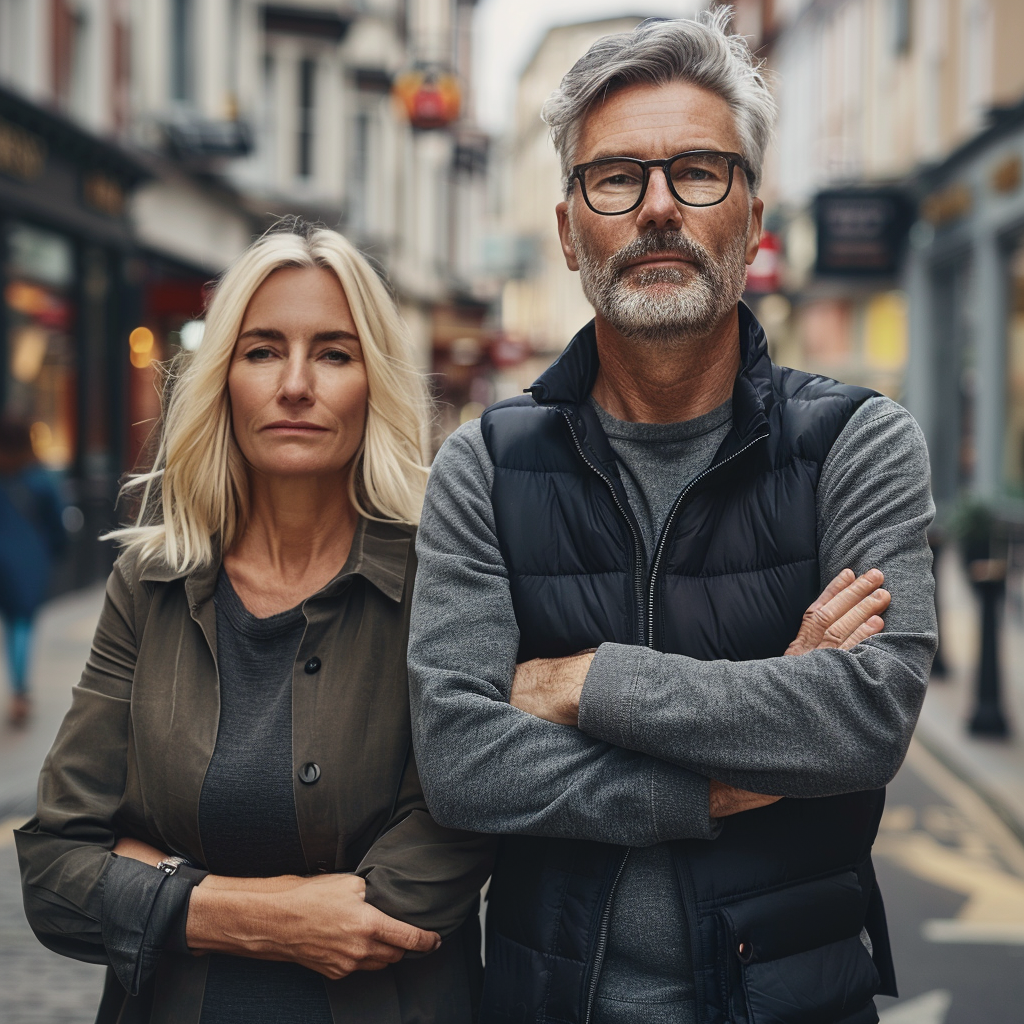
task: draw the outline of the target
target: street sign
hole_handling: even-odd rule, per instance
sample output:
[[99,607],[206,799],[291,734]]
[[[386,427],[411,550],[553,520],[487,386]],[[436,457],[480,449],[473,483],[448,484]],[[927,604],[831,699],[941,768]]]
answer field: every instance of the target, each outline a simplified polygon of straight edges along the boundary
[[908,231],[913,219],[911,204],[903,193],[894,188],[829,190],[819,193],[815,201],[815,213],[817,240],[816,274],[824,276],[892,276],[898,271]]

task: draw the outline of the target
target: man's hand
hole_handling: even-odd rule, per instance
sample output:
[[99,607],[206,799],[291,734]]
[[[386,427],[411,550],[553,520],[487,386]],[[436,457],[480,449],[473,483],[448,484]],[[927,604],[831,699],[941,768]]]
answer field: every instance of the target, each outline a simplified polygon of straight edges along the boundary
[[881,589],[884,577],[880,570],[873,568],[857,578],[851,569],[844,569],[826,588],[804,614],[798,635],[786,650],[786,655],[800,655],[819,649],[850,649],[863,640],[882,631],[885,625],[880,616],[888,608],[891,598],[888,591]]
[[525,712],[557,724],[577,726],[578,722],[579,702],[584,682],[594,655],[592,650],[568,657],[547,659],[534,659],[520,664],[516,667],[509,703]]
[[[844,569],[805,612],[798,635],[786,650],[786,655],[799,656],[814,650],[833,649],[849,650],[863,640],[882,631],[884,623],[880,616],[890,604],[891,595],[881,588],[885,576],[877,569],[872,569],[857,578],[851,569]],[[711,817],[719,818],[768,805],[782,798],[742,790],[710,779],[709,800]]]

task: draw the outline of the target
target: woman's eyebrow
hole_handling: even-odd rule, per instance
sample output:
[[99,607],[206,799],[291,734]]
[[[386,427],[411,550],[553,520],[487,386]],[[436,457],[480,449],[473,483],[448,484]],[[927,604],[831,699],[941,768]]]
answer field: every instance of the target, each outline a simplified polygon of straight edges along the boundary
[[[258,338],[267,340],[286,341],[286,335],[277,328],[253,327],[239,335],[239,340],[246,338]],[[359,338],[356,334],[342,329],[330,329],[316,332],[312,337],[310,341],[317,342],[347,340],[358,342]]]

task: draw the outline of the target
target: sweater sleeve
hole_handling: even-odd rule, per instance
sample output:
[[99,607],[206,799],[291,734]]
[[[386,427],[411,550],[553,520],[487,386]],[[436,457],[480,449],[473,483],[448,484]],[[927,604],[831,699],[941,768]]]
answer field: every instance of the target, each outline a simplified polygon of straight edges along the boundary
[[589,670],[580,701],[579,728],[589,735],[626,748],[651,754],[744,789],[773,795],[815,797],[882,787],[892,779],[904,757],[920,710],[937,641],[931,555],[925,534],[934,514],[927,449],[921,431],[909,413],[887,398],[868,400],[851,418],[825,461],[817,493],[818,545],[822,588],[846,566],[860,574],[873,566],[881,569],[892,598],[884,632],[848,651],[832,650],[748,662],[706,661],[617,644],[602,644]]
[[109,964],[132,995],[154,970],[163,946],[173,938],[174,924],[198,879],[184,871],[171,876],[148,865],[112,854],[116,842],[115,817],[126,785],[131,687],[137,657],[132,593],[117,566],[108,581],[105,601],[82,679],[73,689],[72,705],[45,760],[39,779],[36,816],[15,833],[22,877],[24,907],[30,926],[43,944],[57,953],[88,962]]
[[709,816],[707,779],[687,769],[586,736],[579,730],[553,724],[520,711],[507,703],[520,643],[506,568],[497,542],[490,491],[494,473],[477,421],[460,428],[442,447],[432,470],[417,542],[419,565],[413,603],[409,657],[414,745],[426,800],[436,820],[448,826],[487,832],[531,834],[644,846],[676,838],[710,838],[718,831]]

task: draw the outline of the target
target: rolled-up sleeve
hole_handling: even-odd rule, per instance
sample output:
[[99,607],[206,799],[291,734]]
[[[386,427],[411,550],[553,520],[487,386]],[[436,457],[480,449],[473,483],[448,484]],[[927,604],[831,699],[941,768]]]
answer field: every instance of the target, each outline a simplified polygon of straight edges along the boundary
[[40,941],[54,952],[86,962],[109,964],[132,995],[155,968],[162,947],[170,940],[197,877],[183,872],[171,877],[148,865],[112,854],[117,838],[114,823],[126,786],[131,690],[137,656],[133,596],[117,565],[108,580],[104,605],[82,679],[74,688],[72,703],[42,768],[38,786],[36,816],[15,833],[27,920]]

